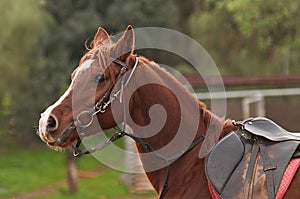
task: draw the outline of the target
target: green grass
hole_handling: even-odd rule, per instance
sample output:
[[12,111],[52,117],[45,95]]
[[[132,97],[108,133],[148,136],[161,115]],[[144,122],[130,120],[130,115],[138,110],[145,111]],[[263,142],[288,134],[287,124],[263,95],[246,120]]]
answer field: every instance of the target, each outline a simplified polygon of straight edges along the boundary
[[130,193],[127,189],[118,179],[120,177],[121,173],[117,171],[113,170],[109,170],[104,173],[96,178],[84,179],[80,179],[79,189],[78,193],[72,195],[68,193],[67,188],[63,188],[56,191],[46,196],[40,197],[39,199],[82,199],[82,198],[89,199],[107,199],[128,197],[133,198],[143,198],[152,197],[156,195],[152,192],[137,194]]
[[[13,152],[0,153],[0,199],[10,198],[17,194],[44,188],[55,183],[65,181],[66,179],[66,152],[56,152],[44,147],[44,148],[20,150],[15,149]],[[39,198],[83,198],[87,199],[98,198],[116,198],[131,197],[144,198],[150,195],[155,196],[152,192],[144,195],[134,194],[130,193],[123,184],[120,183],[119,178],[122,173],[108,168],[104,166],[92,156],[87,155],[78,159],[78,164],[79,170],[87,170],[102,169],[105,171],[94,178],[84,179],[80,179],[79,184],[79,192],[74,195],[70,195],[66,187],[63,187]]]
[[27,190],[32,190],[39,187],[42,187],[55,182],[58,180],[62,180],[66,172],[62,169],[64,166],[64,154],[60,153],[55,153],[47,149],[42,149],[37,151],[29,150],[24,150],[16,151],[0,155],[0,198],[5,198],[10,196],[15,193]]

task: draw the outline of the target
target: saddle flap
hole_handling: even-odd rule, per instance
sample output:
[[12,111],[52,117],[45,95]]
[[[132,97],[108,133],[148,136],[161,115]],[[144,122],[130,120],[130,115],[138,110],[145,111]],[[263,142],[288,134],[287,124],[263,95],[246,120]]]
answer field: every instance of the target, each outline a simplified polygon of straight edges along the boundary
[[295,140],[300,141],[300,133],[292,133],[287,131],[274,122],[266,118],[262,117],[259,117],[250,119],[244,121],[244,129],[255,135],[261,136],[266,138],[272,141],[280,141]]
[[275,195],[280,184],[281,179],[286,167],[298,146],[300,141],[294,140],[289,140],[280,142],[278,141],[275,142],[263,137],[254,135],[251,132],[243,130],[238,130],[227,135],[214,146],[206,159],[205,169],[208,181],[217,194],[223,198],[267,198]]
[[245,148],[243,143],[239,137],[236,133],[232,132],[225,137],[219,142],[214,146],[206,160],[206,172],[207,178],[212,186],[219,195],[225,186],[227,181],[230,177],[235,169],[239,164],[240,161],[242,160]]

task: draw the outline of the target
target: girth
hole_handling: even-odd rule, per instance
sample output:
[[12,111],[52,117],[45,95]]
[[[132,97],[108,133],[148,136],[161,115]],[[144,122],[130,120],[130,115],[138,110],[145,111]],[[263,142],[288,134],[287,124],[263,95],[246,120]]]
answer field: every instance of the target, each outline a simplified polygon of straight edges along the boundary
[[[229,134],[214,146],[207,158],[206,163],[206,175],[211,185],[218,194],[223,198],[274,198],[279,187],[282,176],[291,158],[295,156],[299,155],[299,145],[300,139],[298,139],[299,134],[287,132],[273,122],[265,118],[256,118],[247,120],[243,123],[234,123],[240,126],[240,129]],[[282,139],[282,141],[272,141],[278,138]],[[273,135],[272,130],[276,132]]]

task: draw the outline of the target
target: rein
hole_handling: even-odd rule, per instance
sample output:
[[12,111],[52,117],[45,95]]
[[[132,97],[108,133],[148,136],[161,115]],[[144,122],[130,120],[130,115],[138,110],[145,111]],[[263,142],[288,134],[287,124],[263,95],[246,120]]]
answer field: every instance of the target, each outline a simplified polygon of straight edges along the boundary
[[[164,183],[163,188],[160,194],[159,199],[163,199],[168,189],[168,184],[170,172],[170,165],[175,161],[183,156],[205,139],[205,134],[203,134],[197,138],[183,151],[177,154],[170,158],[167,158],[160,154],[156,152],[150,144],[146,142],[141,138],[131,133],[127,133],[125,130],[126,124],[126,120],[125,105],[123,102],[123,127],[122,131],[119,127],[114,127],[116,133],[110,138],[93,148],[83,150],[79,149],[83,138],[87,136],[84,132],[85,128],[91,125],[93,121],[93,117],[99,113],[104,113],[109,106],[120,96],[120,104],[124,99],[123,92],[125,87],[127,86],[133,75],[139,62],[138,57],[136,57],[136,61],[125,83],[123,78],[121,81],[121,88],[116,92],[112,95],[112,91],[116,84],[112,84],[107,90],[104,95],[94,106],[91,111],[84,111],[79,114],[74,122],[73,122],[67,127],[62,136],[58,140],[58,142],[64,142],[76,127],[79,133],[79,138],[77,142],[73,147],[73,155],[76,157],[80,157],[86,154],[90,154],[103,149],[112,143],[116,141],[125,136],[129,137],[142,146],[148,153],[151,152],[155,157],[164,161],[167,163],[167,170]],[[112,62],[116,64],[121,67],[120,73],[116,79],[116,83],[127,72],[129,68],[127,64],[114,58]],[[90,121],[83,124],[81,120],[85,116],[91,119],[88,120]]]

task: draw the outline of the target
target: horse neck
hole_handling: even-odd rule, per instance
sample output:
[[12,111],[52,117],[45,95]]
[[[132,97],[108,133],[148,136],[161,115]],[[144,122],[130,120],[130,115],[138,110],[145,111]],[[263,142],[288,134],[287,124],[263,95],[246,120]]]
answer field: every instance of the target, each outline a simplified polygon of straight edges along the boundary
[[[204,104],[200,102],[194,97],[174,78],[169,73],[162,69],[152,62],[149,64],[145,59],[140,59],[141,65],[137,69],[132,82],[133,89],[129,104],[130,115],[127,117],[131,119],[128,123],[132,128],[134,133],[145,140],[159,154],[168,159],[173,156],[180,158],[171,164],[171,170],[177,173],[171,172],[170,175],[169,187],[176,188],[176,193],[170,190],[168,198],[173,198],[180,192],[184,193],[184,186],[182,186],[182,179],[189,179],[189,183],[199,186],[199,183],[203,183],[201,192],[204,199],[210,195],[206,189],[207,185],[204,172],[204,160],[199,161],[199,153],[202,143],[200,143],[194,148],[182,157],[177,156],[187,149],[193,141],[208,131],[210,125],[215,124],[222,132],[222,137],[233,129],[230,121],[224,122],[218,117],[207,110]],[[140,154],[141,161],[149,179],[158,193],[162,191],[166,174],[166,169],[159,169],[167,166],[160,163],[160,159],[152,155],[148,156],[144,155],[146,151],[140,144],[137,144],[137,148]],[[140,86],[139,81],[146,82],[144,86]],[[192,183],[193,179],[197,182]]]
[[[203,103],[199,102],[187,89],[165,70],[161,68],[156,64],[145,59],[140,59],[140,65],[136,72],[134,83],[136,88],[139,88],[132,94],[130,105],[130,116],[132,119],[129,124],[137,135],[144,138],[155,149],[160,149],[167,145],[170,146],[165,150],[160,151],[167,155],[182,151],[190,145],[194,139],[207,131],[212,116]],[[140,82],[144,82],[142,87]]]

